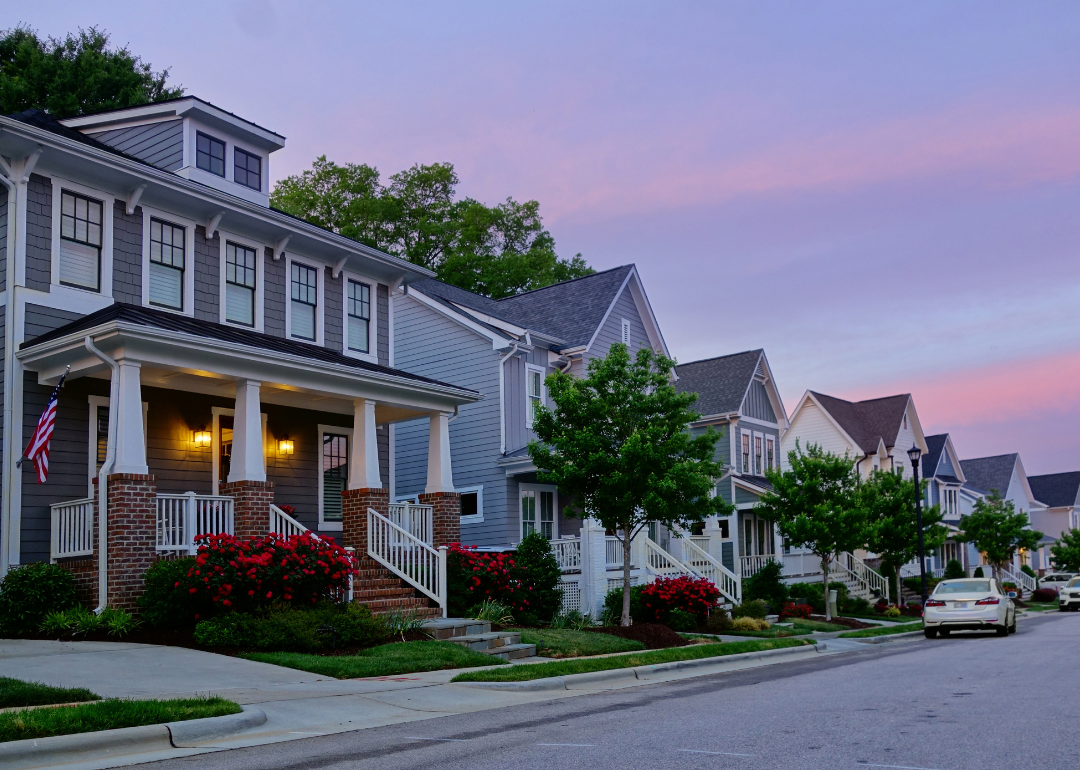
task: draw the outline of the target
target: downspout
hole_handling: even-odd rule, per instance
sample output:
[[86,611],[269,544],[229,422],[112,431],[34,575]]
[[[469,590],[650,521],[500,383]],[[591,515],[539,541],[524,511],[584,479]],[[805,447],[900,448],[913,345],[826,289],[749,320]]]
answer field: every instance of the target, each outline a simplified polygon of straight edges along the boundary
[[499,372],[500,434],[500,456],[505,456],[506,450],[505,411],[504,363],[519,351],[519,341],[512,341],[510,352],[500,359],[498,364]]
[[110,367],[111,371],[109,419],[106,456],[98,476],[98,513],[99,575],[98,584],[99,602],[94,612],[99,615],[107,605],[108,576],[107,539],[107,479],[115,463],[115,450],[118,413],[120,376],[118,363],[95,346],[91,338],[88,336],[83,339],[86,350]]

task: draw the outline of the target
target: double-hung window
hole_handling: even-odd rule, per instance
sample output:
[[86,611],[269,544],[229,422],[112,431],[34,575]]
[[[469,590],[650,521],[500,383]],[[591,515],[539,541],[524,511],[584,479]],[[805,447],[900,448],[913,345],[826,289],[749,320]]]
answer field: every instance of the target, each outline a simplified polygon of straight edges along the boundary
[[196,167],[220,177],[225,177],[225,143],[199,131],[196,135]]
[[526,392],[527,398],[526,411],[527,427],[532,426],[536,416],[538,406],[543,403],[543,372],[542,368],[526,365]]
[[234,182],[255,190],[261,190],[261,157],[234,147]]
[[317,317],[317,289],[318,273],[316,269],[296,262],[291,262],[291,337],[311,341],[316,341]]
[[748,474],[752,472],[750,468],[750,433],[742,433],[741,438],[742,472]]
[[347,346],[350,351],[362,353],[370,353],[371,305],[371,288],[369,284],[351,279],[347,283]]
[[322,521],[327,522],[342,522],[342,492],[346,489],[348,467],[349,435],[322,431]]
[[64,189],[61,194],[59,265],[59,282],[63,285],[100,292],[101,284],[101,260],[103,240],[103,220],[104,208],[102,202]]
[[149,303],[154,305],[183,311],[184,303],[184,283],[186,236],[186,228],[152,217],[150,223]]
[[225,299],[225,318],[228,322],[255,327],[256,277],[256,250],[230,241],[226,243]]
[[555,538],[555,492],[550,490],[536,489],[521,489],[521,539],[534,532],[538,532],[549,541]]
[[775,444],[775,439],[772,436],[766,437],[766,467],[772,469],[776,467]]
[[759,435],[754,435],[754,452],[755,456],[754,463],[754,473],[760,476],[763,472],[763,438]]

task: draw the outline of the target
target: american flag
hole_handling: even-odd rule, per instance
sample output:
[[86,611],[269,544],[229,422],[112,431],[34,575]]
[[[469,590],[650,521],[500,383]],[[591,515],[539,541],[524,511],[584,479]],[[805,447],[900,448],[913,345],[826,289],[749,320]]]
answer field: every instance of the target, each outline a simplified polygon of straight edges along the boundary
[[48,462],[50,441],[54,430],[58,395],[66,377],[66,371],[51,394],[44,411],[30,440],[24,455],[19,464],[28,459],[33,462],[39,484],[43,484],[46,480],[48,475]]

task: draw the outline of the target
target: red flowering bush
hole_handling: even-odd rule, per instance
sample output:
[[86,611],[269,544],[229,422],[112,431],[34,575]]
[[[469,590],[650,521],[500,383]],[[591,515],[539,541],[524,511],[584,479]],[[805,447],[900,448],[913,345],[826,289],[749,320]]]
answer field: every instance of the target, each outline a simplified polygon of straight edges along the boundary
[[646,622],[662,622],[675,610],[703,618],[716,603],[721,593],[714,583],[704,578],[692,578],[688,576],[679,576],[672,578],[658,577],[654,582],[642,587],[639,595]]
[[792,602],[786,602],[783,606],[779,619],[781,621],[794,618],[809,619],[813,612],[813,608],[807,604],[796,604]]
[[219,610],[248,610],[275,604],[290,604],[294,606],[311,606],[322,600],[343,598],[348,586],[349,576],[357,573],[354,558],[330,538],[317,538],[309,534],[282,536],[275,534],[243,540],[228,534],[197,536],[198,552],[193,564],[175,584],[174,589],[187,593],[196,603]]
[[516,565],[513,557],[505,553],[479,552],[475,546],[464,546],[460,544],[451,544],[448,548],[448,570],[447,581],[450,615],[457,617],[466,617],[471,608],[490,598],[518,612],[529,609],[528,589],[523,587],[520,582],[513,574]]

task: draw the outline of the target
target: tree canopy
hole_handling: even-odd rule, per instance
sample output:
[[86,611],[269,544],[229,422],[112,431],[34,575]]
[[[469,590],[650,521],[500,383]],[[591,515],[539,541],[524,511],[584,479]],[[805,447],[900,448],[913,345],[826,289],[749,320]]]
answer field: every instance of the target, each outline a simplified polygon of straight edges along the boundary
[[61,38],[41,38],[36,31],[27,26],[18,26],[0,33],[0,114],[10,114],[33,108],[44,109],[58,119],[112,109],[129,107],[183,96],[183,87],[168,85],[168,69],[157,72],[126,47],[109,48],[109,34],[94,27]]
[[697,395],[675,391],[670,378],[675,362],[644,347],[632,359],[625,344],[616,343],[605,358],[590,360],[586,377],[555,372],[546,380],[553,410],[539,405],[532,425],[538,440],[531,442],[528,449],[542,483],[557,484],[560,490],[574,497],[584,515],[596,518],[606,529],[615,531],[623,546],[624,561],[622,625],[629,624],[631,540],[651,522],[686,528],[710,515],[728,515],[734,508],[712,492],[724,469],[713,458],[719,434],[711,428],[693,436],[687,426],[699,416],[691,408]]
[[1080,529],[1074,529],[1062,534],[1057,543],[1051,547],[1051,559],[1055,569],[1070,572],[1080,572]]
[[521,203],[510,198],[492,207],[470,198],[456,198],[458,177],[451,163],[417,165],[392,175],[384,185],[376,168],[365,164],[336,164],[321,155],[307,171],[280,180],[271,194],[271,206],[437,272],[440,280],[496,299],[593,273],[580,254],[568,259],[557,256],[553,237],[543,225],[537,201]]
[[963,518],[961,525],[964,533],[956,539],[973,543],[980,552],[984,553],[988,562],[994,569],[996,577],[1003,566],[1011,560],[1018,549],[1034,549],[1044,534],[1028,528],[1029,522],[1026,513],[1016,511],[1014,503],[1001,497],[997,490],[991,490],[990,495],[977,501],[971,514]]

